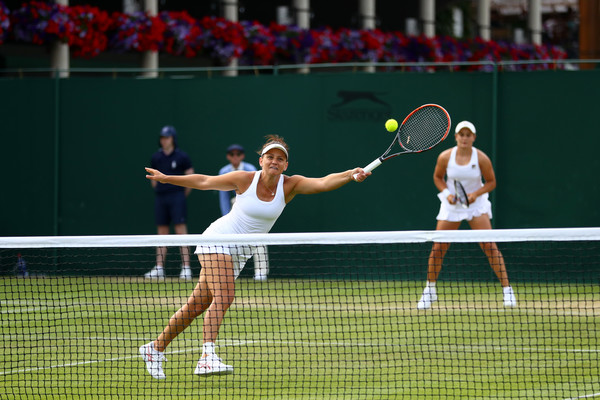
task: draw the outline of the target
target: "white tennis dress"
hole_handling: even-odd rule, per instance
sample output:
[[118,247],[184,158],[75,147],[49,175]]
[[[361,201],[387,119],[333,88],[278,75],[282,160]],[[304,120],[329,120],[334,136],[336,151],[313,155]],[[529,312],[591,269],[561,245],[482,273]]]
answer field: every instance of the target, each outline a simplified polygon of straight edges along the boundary
[[[234,234],[257,233],[268,233],[285,208],[285,196],[283,188],[284,177],[280,176],[277,186],[274,199],[269,202],[260,200],[256,194],[258,181],[262,171],[256,171],[251,184],[244,193],[236,195],[236,200],[230,212],[215,221],[205,230],[202,234]],[[213,245],[211,246],[197,246],[195,254],[229,254],[233,257],[235,277],[237,278],[248,260],[256,251],[256,246],[236,246],[232,245],[220,246]]]
[[[478,153],[476,148],[472,147],[471,159],[467,165],[457,165],[456,158],[457,147],[453,147],[446,171],[448,191],[455,196],[454,180],[459,180],[467,193],[471,193],[477,190],[483,186],[481,171],[478,159]],[[450,204],[444,196],[439,196],[441,201],[440,209],[436,219],[441,220],[456,222],[464,220],[470,221],[473,217],[477,217],[486,214],[492,219],[492,211],[488,192],[476,198],[475,202],[469,205],[467,209],[463,208],[461,204]]]

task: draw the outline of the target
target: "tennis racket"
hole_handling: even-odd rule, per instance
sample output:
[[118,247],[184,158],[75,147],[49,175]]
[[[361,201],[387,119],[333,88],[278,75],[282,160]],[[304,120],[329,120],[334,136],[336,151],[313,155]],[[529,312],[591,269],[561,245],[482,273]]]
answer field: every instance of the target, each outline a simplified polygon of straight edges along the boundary
[[469,207],[469,201],[468,196],[465,190],[463,185],[459,181],[455,180],[454,182],[455,190],[456,201],[461,204],[464,209],[465,207],[465,209]]
[[[399,155],[411,153],[419,153],[431,149],[443,141],[448,135],[451,125],[451,118],[447,111],[441,106],[434,104],[425,104],[412,111],[403,121],[397,132],[396,136],[388,148],[385,153],[363,168],[365,172],[370,172],[386,161]],[[399,152],[391,153],[396,142],[400,147]],[[357,174],[353,176],[356,178]]]

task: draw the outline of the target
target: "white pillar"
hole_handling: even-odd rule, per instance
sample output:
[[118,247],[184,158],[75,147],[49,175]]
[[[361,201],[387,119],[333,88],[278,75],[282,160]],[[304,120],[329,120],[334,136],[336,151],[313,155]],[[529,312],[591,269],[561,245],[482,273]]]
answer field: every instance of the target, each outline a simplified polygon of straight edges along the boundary
[[[362,29],[367,30],[371,30],[375,29],[375,0],[360,0],[360,14]],[[375,67],[371,65],[365,67],[365,72],[375,73]]]
[[491,25],[490,21],[491,9],[491,0],[479,0],[478,3],[477,15],[477,19],[479,31],[479,35],[483,40],[490,41],[491,39]]
[[458,38],[462,38],[464,34],[464,25],[463,10],[458,7],[452,7],[452,16],[453,24],[452,33],[454,37]]
[[405,21],[405,34],[409,36],[415,36],[419,35],[418,20],[415,18],[406,18]]
[[[144,52],[142,56],[142,68],[149,70],[142,73],[142,76],[149,78],[154,78],[158,77],[158,72],[157,70],[159,66],[158,58],[158,51],[149,50]],[[144,9],[147,14],[152,17],[158,15],[158,0],[144,0]]]
[[[222,0],[223,12],[224,19],[234,22],[238,22],[238,0]],[[238,72],[236,68],[238,65],[238,58],[234,58],[229,62],[229,67],[235,68],[233,69],[224,71],[223,76],[237,76]]]
[[287,6],[277,6],[276,11],[276,20],[278,24],[283,25],[290,25],[291,21],[291,19],[289,13],[289,7]]
[[360,0],[360,14],[362,29],[375,29],[375,0]]
[[528,21],[528,26],[530,31],[532,44],[541,45],[542,43],[542,19],[541,4],[541,0],[529,0]]
[[122,12],[126,14],[133,14],[133,13],[141,11],[141,9],[136,0],[123,0],[122,7]]
[[306,29],[310,29],[310,9],[309,0],[294,0],[294,8],[296,19],[296,23],[299,28]]
[[[301,29],[310,29],[310,0],[294,0],[293,4],[295,17],[296,21],[296,25]],[[310,71],[308,67],[299,68],[297,72],[301,74],[306,74]]]
[[522,45],[526,43],[525,34],[523,29],[521,28],[515,28],[513,34],[513,42],[514,40],[515,44]]
[[420,0],[420,13],[421,19],[423,26],[423,32],[425,36],[430,37],[435,37],[435,0]]
[[[68,44],[60,42],[58,40],[53,43],[51,53],[51,68],[55,69],[60,70],[58,76],[61,78],[69,78],[70,58],[70,50]],[[56,0],[56,5],[68,6],[68,0]]]

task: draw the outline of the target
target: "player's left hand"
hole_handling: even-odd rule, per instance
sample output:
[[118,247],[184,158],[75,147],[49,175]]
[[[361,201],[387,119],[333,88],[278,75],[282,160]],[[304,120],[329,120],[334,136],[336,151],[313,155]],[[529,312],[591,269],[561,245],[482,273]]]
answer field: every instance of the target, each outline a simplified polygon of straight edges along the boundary
[[146,178],[151,180],[156,181],[163,183],[166,178],[166,175],[155,169],[147,167],[145,167],[145,170],[151,175],[146,175]]

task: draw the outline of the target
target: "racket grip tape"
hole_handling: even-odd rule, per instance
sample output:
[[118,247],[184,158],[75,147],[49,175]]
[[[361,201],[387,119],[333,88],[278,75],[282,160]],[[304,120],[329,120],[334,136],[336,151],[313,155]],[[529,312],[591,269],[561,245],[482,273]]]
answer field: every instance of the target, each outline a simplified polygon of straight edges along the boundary
[[[372,171],[380,165],[382,164],[382,162],[379,158],[377,159],[376,159],[368,165],[367,166],[362,169],[367,173]],[[354,174],[353,177],[355,179],[357,178],[358,174]]]

